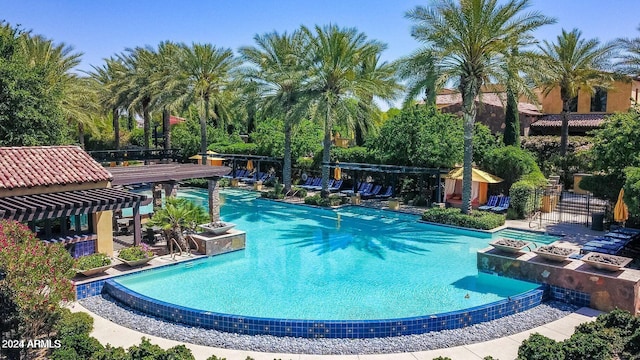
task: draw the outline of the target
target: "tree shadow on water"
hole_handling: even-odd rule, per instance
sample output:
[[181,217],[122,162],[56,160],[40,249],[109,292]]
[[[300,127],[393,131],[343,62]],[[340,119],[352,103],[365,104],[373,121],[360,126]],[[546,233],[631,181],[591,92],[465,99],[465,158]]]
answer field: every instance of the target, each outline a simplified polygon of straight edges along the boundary
[[341,224],[337,221],[335,226],[321,225],[311,225],[301,224],[290,230],[282,231],[280,237],[287,239],[297,239],[287,244],[302,247],[313,247],[312,251],[320,255],[339,250],[345,250],[349,248],[364,252],[384,260],[388,252],[410,253],[420,255],[431,251],[427,248],[429,244],[456,243],[455,239],[425,239],[423,230],[406,226],[402,224],[384,224],[378,225],[372,224],[366,227],[356,226],[346,223]]

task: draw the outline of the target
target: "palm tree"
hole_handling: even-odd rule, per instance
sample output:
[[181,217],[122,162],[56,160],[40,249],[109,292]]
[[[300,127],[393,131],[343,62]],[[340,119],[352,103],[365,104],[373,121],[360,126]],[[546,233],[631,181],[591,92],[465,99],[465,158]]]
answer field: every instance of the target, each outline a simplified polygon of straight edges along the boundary
[[97,94],[97,100],[104,110],[111,112],[114,132],[114,145],[116,150],[120,150],[120,124],[119,119],[121,111],[126,107],[125,99],[123,93],[117,91],[117,84],[122,81],[118,78],[125,75],[125,69],[123,64],[114,58],[105,59],[105,63],[101,66],[92,66],[93,70],[88,73]]
[[518,35],[529,33],[542,25],[550,23],[550,19],[537,12],[523,12],[529,5],[529,0],[511,0],[498,4],[498,0],[443,0],[429,7],[419,6],[408,12],[406,16],[415,22],[412,31],[412,36],[425,44],[434,60],[434,64],[440,75],[437,83],[445,83],[449,79],[454,80],[462,96],[464,139],[463,195],[462,211],[467,214],[471,212],[471,194],[474,122],[476,118],[476,99],[483,85],[487,84],[491,78],[500,73],[500,66],[504,60],[504,54]]
[[302,100],[302,86],[305,73],[302,60],[303,39],[301,32],[296,32],[290,35],[286,33],[281,35],[276,32],[254,37],[257,47],[244,47],[239,50],[244,59],[254,66],[246,70],[246,76],[254,81],[263,100],[262,105],[264,114],[269,115],[282,116],[284,125],[284,150],[283,181],[285,194],[291,189],[291,173],[292,169],[291,138],[293,125],[298,122],[308,109]]
[[398,74],[400,78],[407,81],[407,93],[404,100],[403,107],[411,106],[415,104],[415,99],[421,94],[425,95],[423,99],[426,105],[431,106],[436,106],[436,97],[438,89],[441,84],[437,84],[438,78],[438,72],[435,67],[435,62],[430,50],[423,47],[408,57],[403,57],[397,61],[398,70]]
[[155,59],[157,63],[155,65],[156,71],[153,76],[151,85],[154,87],[152,104],[154,109],[162,110],[162,121],[164,145],[165,150],[170,149],[170,116],[171,110],[176,110],[182,106],[177,101],[185,91],[181,86],[185,77],[180,70],[180,65],[182,53],[180,46],[169,41],[159,43]]
[[[385,77],[378,77],[379,72],[373,69],[371,73],[361,70],[363,63],[372,57],[377,57],[386,47],[383,43],[367,39],[365,33],[360,33],[354,28],[346,28],[342,29],[334,25],[323,27],[315,26],[315,32],[305,27],[300,28],[307,38],[308,48],[304,49],[306,56],[307,68],[309,72],[305,85],[306,95],[313,99],[315,112],[319,115],[324,124],[323,163],[328,163],[330,159],[331,136],[334,123],[339,119],[347,123],[352,122],[358,117],[353,110],[352,101],[365,106],[375,106],[374,102],[361,101],[375,95],[386,99],[393,92],[391,88],[396,83]],[[323,165],[322,174],[322,196],[327,197],[328,191],[329,167]]]
[[543,94],[547,95],[554,89],[559,87],[562,104],[562,122],[560,155],[565,157],[568,144],[568,121],[572,103],[577,97],[579,92],[593,93],[597,87],[609,87],[613,79],[611,74],[604,71],[610,68],[609,61],[615,48],[614,43],[601,45],[597,39],[586,40],[581,37],[581,32],[577,29],[568,32],[563,29],[561,34],[557,38],[557,43],[550,43],[546,40],[539,47],[541,54],[541,61],[539,65],[541,70],[538,81],[543,90]]
[[89,115],[95,108],[94,93],[90,87],[88,81],[74,73],[73,69],[80,64],[82,53],[73,53],[73,47],[68,46],[63,43],[57,44],[41,36],[25,36],[20,37],[20,50],[29,66],[43,69],[45,83],[50,90],[57,89],[61,92],[60,108],[67,122],[76,126],[78,133],[78,140],[81,146],[84,147],[84,127],[94,128],[92,119]]
[[[624,52],[621,56],[618,64],[621,68],[621,72],[628,74],[635,75],[640,75],[640,36],[632,39],[627,38],[618,39],[619,44],[624,51]],[[638,27],[639,32],[640,31],[640,27]]]
[[155,211],[150,221],[151,225],[163,227],[168,243],[174,239],[179,244],[182,250],[189,252],[189,245],[188,240],[183,236],[184,231],[195,231],[196,225],[205,223],[209,221],[209,217],[205,208],[186,199],[170,197],[166,201],[163,207]]
[[176,101],[182,104],[188,104],[194,101],[199,103],[202,163],[206,166],[207,138],[207,123],[210,117],[210,112],[213,108],[213,115],[222,126],[223,122],[220,118],[227,113],[225,93],[232,77],[232,73],[239,64],[239,60],[235,58],[231,49],[218,48],[210,44],[200,44],[194,43],[191,47],[181,44],[181,57],[179,67],[179,71],[181,78],[177,85],[182,87],[184,92]]

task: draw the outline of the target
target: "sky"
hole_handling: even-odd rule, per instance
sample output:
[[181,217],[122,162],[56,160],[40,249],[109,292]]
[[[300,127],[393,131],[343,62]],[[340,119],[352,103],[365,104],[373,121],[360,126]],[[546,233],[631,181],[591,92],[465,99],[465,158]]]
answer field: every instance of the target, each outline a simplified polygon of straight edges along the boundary
[[[83,54],[80,70],[91,70],[91,65],[102,65],[103,59],[137,46],[156,46],[162,41],[209,43],[236,51],[240,46],[252,46],[254,35],[272,32],[290,32],[302,25],[309,26],[335,24],[341,27],[355,27],[369,37],[387,44],[387,49],[382,56],[382,60],[391,61],[411,53],[421,46],[410,35],[411,21],[404,17],[407,11],[419,5],[428,6],[431,0],[176,0],[0,0],[0,19],[51,39],[57,43],[64,42]],[[569,30],[576,28],[581,30],[585,38],[597,38],[604,43],[620,37],[640,37],[640,0],[531,0],[530,11],[538,11],[557,20],[557,24],[544,26],[535,33],[537,39],[554,41],[563,28]]]

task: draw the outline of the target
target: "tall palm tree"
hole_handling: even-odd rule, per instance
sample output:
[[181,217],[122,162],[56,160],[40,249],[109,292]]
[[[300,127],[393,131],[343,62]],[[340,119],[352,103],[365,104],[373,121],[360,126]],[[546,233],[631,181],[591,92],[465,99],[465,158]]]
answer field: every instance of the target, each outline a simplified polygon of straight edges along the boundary
[[213,108],[213,115],[221,125],[220,117],[226,113],[225,102],[225,92],[232,78],[232,74],[239,64],[239,60],[235,58],[231,49],[218,48],[210,44],[202,44],[194,43],[191,47],[181,43],[182,52],[179,70],[181,78],[179,84],[185,91],[176,101],[183,104],[188,104],[194,101],[199,103],[200,128],[201,134],[201,149],[202,163],[206,166],[207,138],[207,123],[210,118],[210,113]]
[[423,99],[426,105],[435,106],[437,91],[442,84],[437,84],[439,77],[438,71],[435,66],[435,60],[429,48],[421,48],[409,56],[397,60],[398,74],[400,78],[407,81],[407,93],[402,107],[412,106],[418,96],[423,95]]
[[96,109],[94,98],[95,93],[91,91],[88,81],[74,73],[73,69],[80,63],[82,54],[74,52],[73,48],[63,43],[55,44],[51,41],[41,36],[30,36],[26,35],[20,37],[20,50],[25,57],[28,66],[41,68],[44,72],[44,80],[50,91],[59,90],[61,94],[60,108],[67,122],[76,126],[78,133],[78,140],[81,146],[84,147],[84,131],[86,127],[94,128],[90,113]]
[[105,63],[100,66],[92,66],[92,71],[88,73],[97,95],[97,100],[104,110],[111,112],[114,132],[114,146],[116,150],[120,150],[120,124],[119,119],[121,111],[126,108],[126,104],[124,94],[118,91],[118,83],[122,81],[119,77],[125,76],[125,69],[123,64],[114,58],[105,59]]
[[254,66],[246,70],[246,76],[255,81],[262,98],[263,111],[265,115],[282,116],[284,125],[284,153],[283,176],[284,191],[288,192],[291,188],[292,157],[291,152],[291,138],[293,125],[298,122],[308,109],[302,100],[302,87],[305,76],[302,58],[303,42],[302,33],[298,31],[290,35],[286,33],[281,35],[275,32],[260,36],[256,35],[254,39],[256,43],[256,47],[244,47],[239,50],[244,59]]
[[[316,26],[313,31],[305,27],[300,28],[307,38],[308,46],[305,50],[307,66],[309,72],[305,86],[305,92],[314,102],[315,110],[322,120],[324,125],[323,156],[323,163],[330,162],[330,153],[332,129],[337,119],[346,122],[354,122],[358,115],[353,112],[354,107],[350,105],[354,101],[365,106],[375,106],[374,101],[367,104],[361,100],[374,96],[386,98],[393,92],[390,88],[396,83],[387,78],[375,76],[379,73],[373,69],[371,74],[361,71],[362,64],[372,57],[376,57],[387,47],[382,43],[367,39],[366,34],[358,32],[355,28],[340,28],[335,25],[330,25],[323,27]],[[322,174],[322,197],[328,196],[329,167],[323,165]]]
[[[618,64],[621,68],[621,72],[628,74],[637,76],[640,75],[640,37],[630,39],[628,38],[618,39],[619,44],[624,51],[619,60]],[[640,27],[638,27],[639,32],[640,31]]]
[[543,90],[543,94],[547,95],[554,89],[559,87],[562,104],[562,121],[560,155],[565,157],[568,144],[568,121],[572,103],[580,91],[591,94],[595,91],[596,87],[609,87],[613,79],[612,73],[604,72],[611,69],[609,61],[613,55],[615,47],[614,43],[601,45],[597,39],[586,40],[581,37],[581,32],[577,29],[568,32],[563,29],[561,34],[557,38],[557,43],[551,43],[545,40],[539,47],[541,54],[541,61],[539,65],[541,71],[538,80]]
[[179,45],[168,41],[159,43],[155,58],[156,62],[155,66],[157,70],[153,75],[151,86],[154,88],[152,101],[154,109],[161,110],[162,114],[162,123],[164,144],[163,146],[166,151],[170,148],[170,114],[172,110],[176,110],[185,106],[178,103],[178,99],[182,96],[185,90],[181,86],[185,76],[180,70],[180,63],[182,59],[182,51]]
[[454,80],[462,96],[464,139],[463,192],[462,213],[471,213],[471,194],[474,122],[476,118],[476,99],[482,86],[488,83],[490,79],[500,72],[500,66],[504,60],[504,54],[518,34],[526,34],[545,24],[551,23],[550,19],[537,12],[524,12],[529,5],[529,0],[512,0],[498,3],[498,0],[443,0],[429,7],[418,6],[405,15],[416,23],[412,28],[412,36],[425,44],[433,57],[435,66],[440,74],[440,79],[436,83],[446,83],[447,78]]

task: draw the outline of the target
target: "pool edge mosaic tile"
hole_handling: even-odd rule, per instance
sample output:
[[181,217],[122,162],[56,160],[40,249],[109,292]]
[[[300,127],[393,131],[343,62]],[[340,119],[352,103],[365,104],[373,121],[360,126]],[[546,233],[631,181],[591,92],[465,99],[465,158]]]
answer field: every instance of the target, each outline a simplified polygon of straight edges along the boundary
[[365,338],[384,337],[419,334],[435,331],[460,328],[518,313],[532,308],[542,303],[545,293],[542,286],[519,295],[503,300],[485,305],[451,312],[398,319],[368,320],[307,320],[262,318],[215,313],[180,306],[161,301],[139,294],[112,280],[103,281],[103,292],[125,305],[152,316],[179,323],[233,333],[256,335],[286,336],[312,338]]

